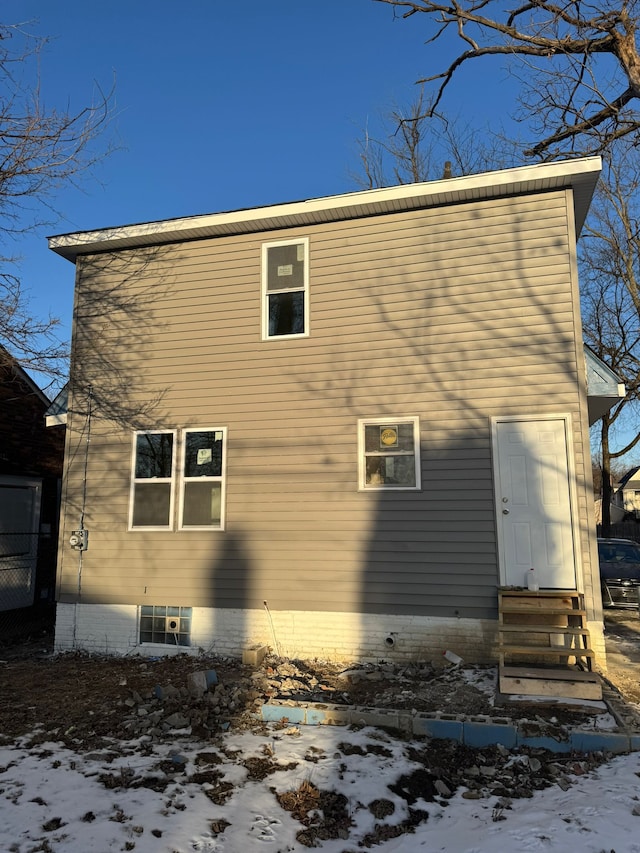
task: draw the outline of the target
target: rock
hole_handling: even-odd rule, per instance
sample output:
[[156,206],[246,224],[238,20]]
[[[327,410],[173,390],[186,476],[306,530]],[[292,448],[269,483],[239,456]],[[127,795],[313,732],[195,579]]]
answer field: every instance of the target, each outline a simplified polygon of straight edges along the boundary
[[204,671],[194,671],[188,677],[188,689],[191,696],[198,697],[202,696],[208,689],[206,674]]
[[434,785],[437,792],[442,796],[448,798],[452,796],[452,792],[446,784],[440,779],[436,779]]
[[171,728],[175,728],[179,729],[188,727],[189,721],[185,715],[176,712],[165,719],[164,723]]

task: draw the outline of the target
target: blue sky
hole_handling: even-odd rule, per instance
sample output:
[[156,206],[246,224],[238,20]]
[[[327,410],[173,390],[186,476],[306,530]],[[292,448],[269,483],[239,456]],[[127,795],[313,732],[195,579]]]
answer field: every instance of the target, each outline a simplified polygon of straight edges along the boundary
[[[441,47],[425,46],[425,29],[419,17],[394,21],[392,8],[369,0],[226,0],[192,0],[181,4],[164,0],[113,0],[100,4],[84,0],[4,0],[3,22],[25,24],[25,29],[51,39],[40,61],[43,100],[48,108],[80,109],[95,97],[96,86],[108,91],[115,80],[115,114],[100,145],[117,147],[82,184],[83,192],[69,188],[54,200],[64,218],[10,247],[23,258],[19,271],[36,313],[60,316],[64,337],[70,334],[74,267],[47,250],[46,235],[260,205],[357,190],[352,174],[357,167],[357,140],[368,121],[373,127],[380,111],[393,102],[406,104],[416,95],[414,81],[442,65]],[[501,121],[504,101],[487,64],[462,78],[452,90],[449,111],[481,124]]]

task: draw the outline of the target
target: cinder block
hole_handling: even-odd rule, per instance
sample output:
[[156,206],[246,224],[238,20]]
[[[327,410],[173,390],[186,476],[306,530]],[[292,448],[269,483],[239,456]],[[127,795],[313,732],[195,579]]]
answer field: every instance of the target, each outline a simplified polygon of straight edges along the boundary
[[555,738],[545,733],[545,729],[541,726],[536,726],[528,723],[525,727],[519,726],[517,729],[517,745],[535,748],[542,748],[557,753],[566,753],[571,751],[573,747],[569,738],[565,739]]
[[445,719],[435,714],[416,714],[413,719],[413,734],[417,736],[448,739],[454,740],[462,743],[463,739],[463,723],[461,719],[456,719],[453,715]]
[[398,729],[399,725],[399,711],[390,709],[381,709],[361,707],[352,708],[349,715],[351,724],[360,725],[366,725]]
[[285,705],[280,703],[276,700],[265,704],[261,706],[261,718],[267,722],[276,722],[285,719],[294,724],[303,724],[305,721],[307,709],[305,705]]
[[322,704],[310,704],[306,710],[306,717],[305,722],[309,725],[349,725],[351,708],[348,706],[328,705]]
[[254,645],[249,647],[244,648],[242,652],[242,662],[244,665],[255,666],[259,666],[266,655],[268,651],[268,647],[263,645]]
[[581,752],[604,751],[610,752],[615,754],[628,753],[631,749],[630,738],[626,735],[619,733],[609,732],[585,731],[575,730],[571,732],[571,744],[573,749]]
[[515,748],[517,741],[517,734],[515,726],[511,725],[497,724],[487,717],[487,720],[480,721],[476,719],[463,722],[463,741],[465,745],[476,748],[481,748],[492,745],[500,744],[509,749]]

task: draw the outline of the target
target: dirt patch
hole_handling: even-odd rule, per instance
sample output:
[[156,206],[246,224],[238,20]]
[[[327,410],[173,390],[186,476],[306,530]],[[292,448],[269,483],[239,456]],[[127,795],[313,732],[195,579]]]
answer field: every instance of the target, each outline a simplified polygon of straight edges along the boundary
[[348,839],[350,827],[354,824],[348,810],[349,802],[345,795],[337,792],[319,789],[310,781],[304,780],[297,790],[279,793],[274,791],[277,800],[281,807],[292,814],[292,816],[305,827],[295,835],[299,843],[306,847],[317,847],[321,841],[339,838]]
[[640,705],[640,617],[637,610],[619,610],[607,609],[605,613],[605,636],[607,656],[607,678],[628,702]]
[[[145,735],[158,739],[177,729],[190,730],[193,737],[205,739],[234,727],[257,727],[259,706],[272,699],[400,709],[422,712],[438,711],[469,716],[508,716],[566,726],[581,724],[585,718],[583,713],[535,705],[507,709],[494,707],[496,666],[435,666],[431,663],[360,665],[351,668],[320,661],[290,661],[267,657],[260,668],[244,667],[238,660],[185,655],[161,658],[95,656],[82,653],[52,654],[49,636],[16,647],[0,649],[0,731],[6,740],[34,732],[33,743],[55,740],[84,751],[105,750],[112,739],[125,741]],[[610,672],[610,679],[630,701],[640,701],[636,671],[622,668]],[[193,693],[193,673],[214,670],[218,683],[203,694]],[[639,619],[629,629],[638,640]],[[615,622],[620,631],[628,616]]]

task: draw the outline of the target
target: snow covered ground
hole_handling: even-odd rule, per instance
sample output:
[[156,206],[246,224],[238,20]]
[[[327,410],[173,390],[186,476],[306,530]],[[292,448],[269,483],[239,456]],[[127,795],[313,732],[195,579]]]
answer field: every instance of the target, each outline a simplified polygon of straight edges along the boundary
[[[510,800],[489,794],[473,800],[464,786],[450,796],[445,783],[437,784],[429,802],[402,795],[402,785],[387,786],[425,766],[415,760],[416,754],[428,755],[429,742],[405,740],[373,728],[295,727],[277,724],[258,731],[229,732],[210,743],[199,743],[180,731],[163,744],[140,741],[114,744],[114,748],[82,755],[55,744],[28,737],[0,747],[0,850],[7,853],[107,853],[131,850],[141,853],[187,853],[191,851],[224,851],[234,853],[302,851],[312,844],[325,853],[353,853],[370,848],[384,853],[449,851],[453,853],[504,853],[526,851],[598,853],[640,853],[640,754],[617,757],[584,774],[578,763],[566,769],[571,785],[552,785],[528,798]],[[334,837],[322,839],[323,818],[329,818]],[[507,757],[514,764],[536,760],[516,755]]]

